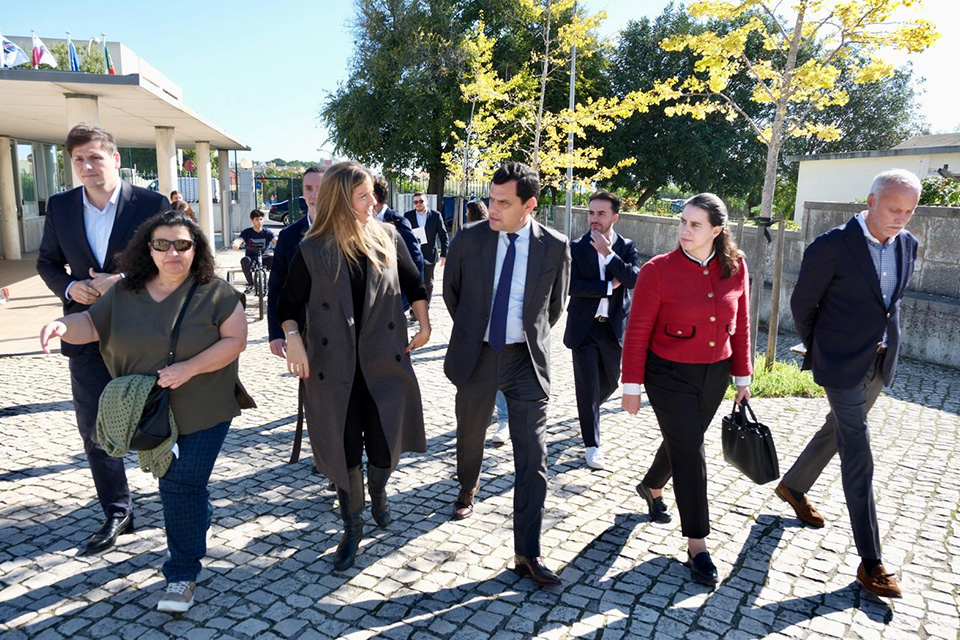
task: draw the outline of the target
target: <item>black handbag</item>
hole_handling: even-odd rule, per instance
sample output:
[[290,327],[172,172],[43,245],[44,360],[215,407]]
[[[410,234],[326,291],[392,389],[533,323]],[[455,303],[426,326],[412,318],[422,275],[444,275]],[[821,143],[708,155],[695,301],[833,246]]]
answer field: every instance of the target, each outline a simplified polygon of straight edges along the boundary
[[[154,449],[164,443],[171,435],[171,427],[169,419],[169,389],[162,387],[155,383],[146,400],[135,432],[128,447],[129,451],[148,451]],[[194,282],[185,299],[172,330],[170,347],[168,353],[167,366],[174,364],[174,356],[179,334],[180,327],[190,301],[199,283]]]
[[770,429],[765,425],[758,422],[754,413],[747,400],[743,400],[739,408],[734,402],[732,414],[722,418],[722,445],[724,460],[739,470],[757,484],[765,484],[780,477],[777,454]]

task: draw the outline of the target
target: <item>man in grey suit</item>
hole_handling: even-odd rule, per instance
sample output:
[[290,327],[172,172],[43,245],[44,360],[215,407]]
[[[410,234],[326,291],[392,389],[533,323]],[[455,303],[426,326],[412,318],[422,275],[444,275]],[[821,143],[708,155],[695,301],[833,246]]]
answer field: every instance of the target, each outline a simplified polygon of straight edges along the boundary
[[537,172],[522,163],[507,162],[495,172],[490,188],[489,219],[467,226],[454,239],[448,252],[443,279],[443,298],[454,323],[444,365],[445,374],[456,385],[457,463],[460,491],[454,506],[455,520],[472,516],[482,462],[484,439],[498,388],[507,398],[510,434],[515,458],[514,526],[515,572],[531,577],[538,585],[557,585],[561,580],[541,563],[540,533],[547,482],[547,455],[545,441],[546,411],[550,387],[550,331],[564,309],[570,277],[571,257],[568,239],[532,220],[540,187]]

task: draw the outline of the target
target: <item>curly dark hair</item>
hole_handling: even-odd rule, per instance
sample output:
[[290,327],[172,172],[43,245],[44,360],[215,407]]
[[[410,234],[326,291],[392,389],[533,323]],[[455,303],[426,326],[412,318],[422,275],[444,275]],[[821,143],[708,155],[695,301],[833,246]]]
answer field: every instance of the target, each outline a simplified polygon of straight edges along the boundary
[[120,269],[126,276],[120,284],[131,291],[141,291],[148,282],[158,275],[158,270],[151,255],[150,241],[153,233],[157,228],[166,226],[170,227],[181,226],[188,229],[194,244],[194,256],[190,272],[200,285],[209,283],[215,277],[215,261],[208,242],[199,225],[182,211],[171,210],[154,215],[141,223],[127,247],[119,256]]

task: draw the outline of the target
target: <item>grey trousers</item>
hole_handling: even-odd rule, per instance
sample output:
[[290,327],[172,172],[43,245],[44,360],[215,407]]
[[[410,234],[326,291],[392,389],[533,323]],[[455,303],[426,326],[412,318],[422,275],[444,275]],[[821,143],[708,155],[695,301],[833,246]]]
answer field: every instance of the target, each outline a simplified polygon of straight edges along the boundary
[[842,485],[859,556],[866,559],[881,559],[881,549],[872,484],[874,468],[867,415],[883,388],[882,367],[885,354],[878,354],[860,384],[851,389],[824,388],[831,409],[823,425],[816,433],[790,469],[784,474],[782,481],[785,486],[797,492],[807,493],[834,455],[840,455]]
[[476,366],[467,384],[458,387],[456,397],[457,435],[457,471],[461,489],[474,491],[478,488],[484,450],[485,433],[489,426],[497,389],[504,392],[508,408],[510,437],[512,442],[515,466],[514,511],[514,553],[533,558],[541,556],[540,542],[543,508],[547,490],[547,453],[545,439],[547,396],[539,385],[526,344],[509,345],[498,355],[488,344],[483,346]]

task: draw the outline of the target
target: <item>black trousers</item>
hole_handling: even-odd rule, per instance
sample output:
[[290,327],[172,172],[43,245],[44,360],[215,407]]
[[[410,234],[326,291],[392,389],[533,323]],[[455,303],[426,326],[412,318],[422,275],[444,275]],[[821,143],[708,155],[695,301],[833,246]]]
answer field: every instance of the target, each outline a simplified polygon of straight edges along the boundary
[[100,353],[98,344],[88,344],[83,346],[80,353],[69,358],[69,366],[73,399],[78,426],[99,501],[105,517],[124,517],[132,511],[131,497],[126,477],[123,458],[109,456],[96,440],[96,423],[100,395],[111,378]]
[[[256,257],[244,256],[241,260],[241,267],[245,277],[248,286],[253,286],[253,281],[252,274],[256,260]],[[264,266],[267,270],[272,269],[273,255],[263,255],[262,260]]]
[[509,345],[498,354],[484,343],[476,367],[467,383],[458,388],[456,398],[457,436],[457,471],[461,489],[475,491],[478,487],[484,449],[485,431],[489,427],[497,390],[503,391],[507,401],[510,437],[513,447],[515,467],[514,512],[514,537],[515,553],[529,557],[540,557],[540,534],[547,487],[547,453],[545,439],[547,396],[538,382],[526,344]]
[[580,346],[572,350],[573,367],[579,422],[585,447],[598,447],[600,442],[599,421],[600,406],[617,389],[620,375],[621,347],[609,322],[594,319],[586,338]]
[[668,361],[649,351],[646,365],[644,386],[664,439],[642,483],[651,488],[661,489],[672,476],[683,536],[691,538],[704,538],[710,533],[706,467],[703,435],[717,411],[729,382],[729,360],[708,364],[688,364]]
[[363,451],[366,450],[369,464],[382,468],[391,468],[391,458],[388,444],[383,429],[378,409],[364,379],[358,362],[348,403],[344,435],[344,448],[347,469],[362,464]]
[[436,263],[427,263],[425,260],[423,270],[423,280],[427,296],[426,300],[428,304],[431,302],[433,292]]

